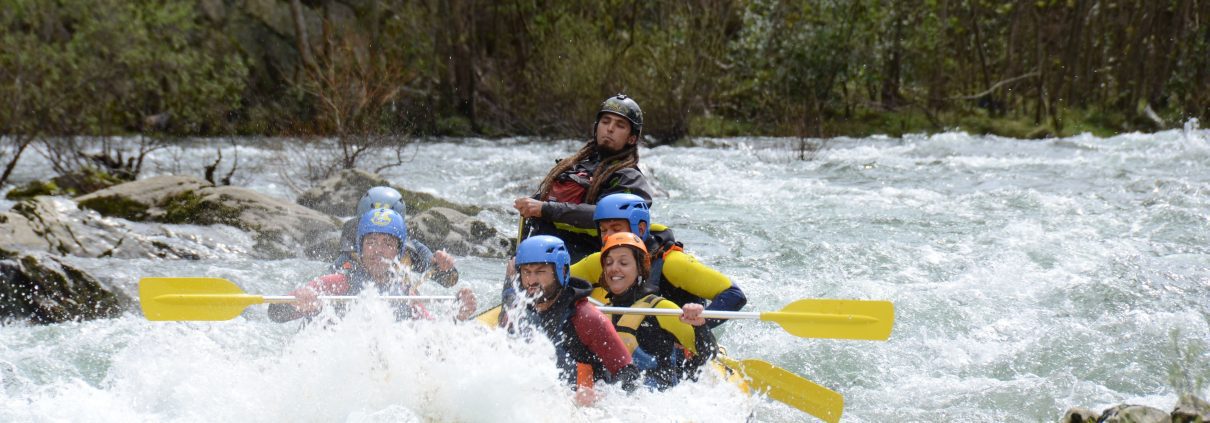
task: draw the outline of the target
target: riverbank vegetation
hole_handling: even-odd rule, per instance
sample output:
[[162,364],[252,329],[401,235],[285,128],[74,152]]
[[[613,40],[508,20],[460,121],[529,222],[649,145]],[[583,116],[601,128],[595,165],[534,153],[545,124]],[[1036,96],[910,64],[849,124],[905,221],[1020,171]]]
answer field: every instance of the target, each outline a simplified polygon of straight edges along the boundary
[[119,134],[146,137],[145,147],[127,155],[73,156],[71,144],[44,153],[62,157],[61,175],[86,167],[107,167],[119,174],[137,174],[140,157],[166,139],[179,136],[258,135],[335,138],[343,147],[332,168],[353,167],[362,153],[416,135],[585,137],[598,102],[614,92],[626,92],[640,101],[646,115],[645,132],[653,144],[672,143],[690,136],[768,135],[810,137],[855,136],[960,130],[1025,138],[1164,129],[1210,113],[1210,1],[1154,1],[1046,0],[1017,3],[981,0],[855,1],[700,0],[669,2],[609,0],[592,2],[428,0],[198,0],[0,0],[0,165],[10,164],[45,139],[54,143]]

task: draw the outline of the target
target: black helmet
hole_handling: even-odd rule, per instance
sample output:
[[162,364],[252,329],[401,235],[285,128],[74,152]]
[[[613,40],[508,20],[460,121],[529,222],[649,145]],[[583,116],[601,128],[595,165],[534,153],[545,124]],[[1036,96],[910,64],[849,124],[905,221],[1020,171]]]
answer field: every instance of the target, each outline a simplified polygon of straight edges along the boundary
[[632,124],[632,133],[640,136],[643,122],[642,112],[638,104],[631,98],[623,94],[617,94],[617,95],[606,99],[602,104],[596,118],[598,122],[602,114],[607,113],[613,113],[624,117]]

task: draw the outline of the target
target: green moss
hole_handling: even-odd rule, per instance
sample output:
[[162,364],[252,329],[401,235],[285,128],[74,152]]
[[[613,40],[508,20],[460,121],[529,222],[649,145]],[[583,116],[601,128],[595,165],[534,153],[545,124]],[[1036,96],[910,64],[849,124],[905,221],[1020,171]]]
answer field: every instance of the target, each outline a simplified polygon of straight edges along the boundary
[[22,186],[15,188],[6,194],[7,200],[19,201],[35,197],[41,195],[60,195],[62,190],[52,181],[47,182],[39,181],[32,181]]
[[157,206],[165,211],[160,220],[165,223],[190,224],[208,225],[213,224],[225,224],[238,227],[244,227],[239,217],[243,210],[216,202],[205,201],[203,197],[191,191],[186,191],[179,194],[165,198]]
[[133,221],[142,221],[147,219],[149,206],[122,196],[114,195],[97,197],[79,203],[80,209],[92,209],[105,216],[118,217]]

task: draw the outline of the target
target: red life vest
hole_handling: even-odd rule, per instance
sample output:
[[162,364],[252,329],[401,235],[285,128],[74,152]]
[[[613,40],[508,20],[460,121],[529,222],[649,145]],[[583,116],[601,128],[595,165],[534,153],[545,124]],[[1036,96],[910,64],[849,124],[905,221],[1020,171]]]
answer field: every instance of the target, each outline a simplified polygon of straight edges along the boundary
[[584,202],[588,187],[591,185],[591,175],[583,170],[577,173],[565,173],[561,175],[552,183],[550,191],[548,195],[547,201],[560,202],[575,204],[579,204]]

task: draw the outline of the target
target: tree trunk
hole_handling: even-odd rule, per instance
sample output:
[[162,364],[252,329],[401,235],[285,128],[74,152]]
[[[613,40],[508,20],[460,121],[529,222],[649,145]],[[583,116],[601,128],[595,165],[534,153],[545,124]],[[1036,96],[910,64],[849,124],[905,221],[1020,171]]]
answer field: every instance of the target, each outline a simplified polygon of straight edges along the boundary
[[314,71],[318,68],[309,43],[307,28],[300,0],[291,0],[290,5],[295,31],[295,42],[304,66],[307,70]]

